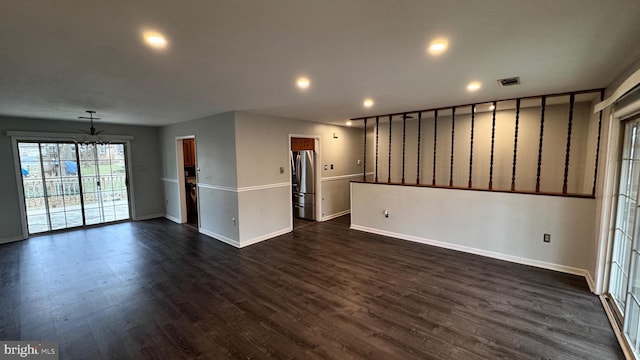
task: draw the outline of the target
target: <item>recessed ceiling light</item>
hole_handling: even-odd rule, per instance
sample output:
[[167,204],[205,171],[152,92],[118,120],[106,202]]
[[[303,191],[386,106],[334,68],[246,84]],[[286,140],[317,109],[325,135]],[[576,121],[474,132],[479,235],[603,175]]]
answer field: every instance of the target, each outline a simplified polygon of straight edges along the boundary
[[308,78],[304,77],[301,77],[297,79],[296,83],[298,88],[303,90],[309,88],[310,84],[310,80]]
[[372,99],[368,98],[366,99],[365,99],[363,103],[364,107],[365,107],[369,108],[373,106],[374,102]]
[[346,126],[352,126],[352,124],[353,124],[351,120],[347,121],[346,122]]
[[162,49],[166,47],[168,42],[167,41],[165,37],[161,34],[156,32],[145,32],[143,35],[145,42],[151,47],[158,49]]
[[481,87],[481,83],[479,82],[474,82],[476,81],[469,83],[467,87],[467,90],[473,92],[479,90]]
[[448,42],[446,40],[442,39],[436,39],[431,42],[429,47],[428,50],[430,54],[435,56],[439,55],[443,53],[447,50],[448,46]]

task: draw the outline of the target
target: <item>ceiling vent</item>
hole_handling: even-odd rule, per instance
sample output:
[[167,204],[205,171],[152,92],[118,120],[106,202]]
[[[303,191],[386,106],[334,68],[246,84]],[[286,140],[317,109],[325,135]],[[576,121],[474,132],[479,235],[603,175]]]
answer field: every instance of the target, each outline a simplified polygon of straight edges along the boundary
[[501,87],[502,86],[503,87],[516,85],[520,84],[520,78],[518,77],[513,77],[509,78],[501,79],[497,80]]

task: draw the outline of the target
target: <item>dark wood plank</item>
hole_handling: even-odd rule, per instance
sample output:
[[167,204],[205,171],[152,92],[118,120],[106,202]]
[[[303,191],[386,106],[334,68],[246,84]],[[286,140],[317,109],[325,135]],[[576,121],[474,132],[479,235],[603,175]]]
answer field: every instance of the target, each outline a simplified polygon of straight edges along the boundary
[[0,245],[0,338],[10,340],[48,340],[60,342],[61,358],[148,359],[158,358],[229,359],[265,358],[288,359],[414,359],[624,359],[598,298],[589,292],[584,278],[350,230],[348,216],[323,223],[305,223],[293,232],[240,250],[181,226],[159,219],[39,236],[22,242]]

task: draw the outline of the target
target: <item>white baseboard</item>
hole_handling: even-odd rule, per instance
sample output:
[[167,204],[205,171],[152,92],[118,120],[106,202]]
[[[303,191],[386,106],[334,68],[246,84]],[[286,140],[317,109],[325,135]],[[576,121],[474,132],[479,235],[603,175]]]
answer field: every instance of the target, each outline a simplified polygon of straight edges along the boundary
[[595,281],[594,280],[592,277],[590,272],[585,270],[585,275],[584,275],[588,285],[591,292],[597,295],[600,295],[596,293]]
[[4,238],[0,238],[0,244],[2,244],[19,241],[29,238],[21,235],[19,236],[10,237]]
[[206,235],[211,237],[217,240],[238,248],[240,248],[241,247],[239,241],[232,239],[203,228],[199,228],[199,232]]
[[288,227],[268,234],[263,235],[247,240],[240,241],[240,246],[241,248],[266,240],[282,235],[288,233],[292,231],[291,228]]
[[326,221],[342,216],[349,214],[350,214],[351,210],[349,209],[344,211],[343,211],[326,216],[322,217],[321,220],[322,221]]
[[598,295],[599,298],[616,337],[621,348],[627,360],[634,360],[635,358],[632,351],[629,346],[622,333],[615,318],[611,308],[607,303],[607,301],[604,295]]
[[154,214],[141,216],[137,216],[132,220],[137,221],[142,221],[147,220],[164,217],[167,215],[161,213],[159,214]]
[[460,245],[434,240],[422,238],[414,236],[361,226],[352,224],[350,227],[352,229],[400,239],[434,246],[488,257],[511,262],[526,265],[552,270],[585,277],[590,289],[593,289],[593,280],[587,270],[564,265],[557,264],[526,258],[519,257],[511,255]]
[[177,218],[167,214],[164,214],[164,217],[169,220],[179,224],[181,223],[180,219]]

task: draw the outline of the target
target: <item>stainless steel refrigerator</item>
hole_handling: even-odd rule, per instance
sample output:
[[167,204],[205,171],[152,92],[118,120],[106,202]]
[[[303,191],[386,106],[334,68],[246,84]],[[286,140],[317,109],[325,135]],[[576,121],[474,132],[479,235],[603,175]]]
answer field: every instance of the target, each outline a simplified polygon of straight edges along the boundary
[[315,154],[313,150],[307,150],[303,151],[291,151],[292,188],[293,214],[296,217],[312,220],[316,220],[315,211]]

